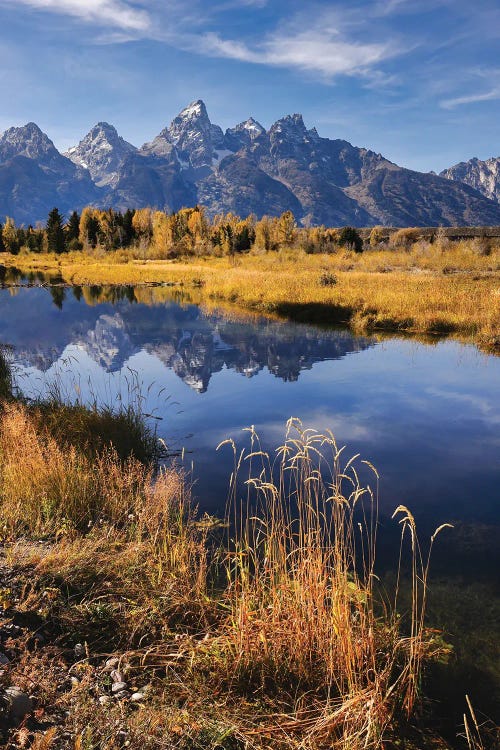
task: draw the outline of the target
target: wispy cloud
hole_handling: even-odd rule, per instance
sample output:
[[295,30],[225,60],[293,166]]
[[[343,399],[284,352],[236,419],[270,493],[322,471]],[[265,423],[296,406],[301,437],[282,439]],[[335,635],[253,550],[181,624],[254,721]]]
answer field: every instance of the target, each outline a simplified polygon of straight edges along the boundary
[[500,100],[500,86],[494,88],[489,91],[482,93],[473,93],[469,95],[461,96],[444,100],[441,102],[441,106],[446,109],[452,109],[456,107],[475,103],[496,100]]
[[[453,109],[456,107],[477,103],[498,100],[500,99],[500,68],[494,68],[492,69],[478,68],[471,71],[472,77],[476,84],[476,89],[468,93],[446,98],[440,102],[440,106],[445,109]],[[486,80],[490,86],[485,90],[481,83]]]
[[261,42],[251,46],[243,41],[224,38],[215,32],[204,33],[190,40],[189,47],[207,55],[260,64],[318,73],[327,78],[332,78],[339,75],[366,75],[378,64],[399,53],[396,45],[388,42],[365,42],[352,40],[338,27],[321,18],[320,21],[301,29],[291,28],[280,30],[270,34]]
[[327,79],[340,75],[360,75],[375,81],[383,79],[376,66],[400,52],[394,41],[366,39],[359,33],[360,11],[352,7],[342,12],[330,10],[326,12],[316,8],[311,21],[307,14],[300,13],[266,34],[262,40],[253,42],[240,38],[229,38],[217,30],[215,19],[232,8],[247,6],[262,7],[268,4],[268,0],[222,0],[208,10],[195,0],[192,9],[200,10],[197,23],[187,23],[185,12],[177,0],[166,2],[150,0],[141,7],[126,0],[6,0],[14,4],[22,4],[36,9],[65,14],[88,23],[92,22],[100,26],[93,40],[98,43],[120,43],[143,37],[148,37],[197,54],[234,60],[255,64],[294,69],[318,74]]
[[137,8],[122,0],[16,0],[16,3],[26,5],[38,10],[42,10],[65,14],[87,22],[96,22],[102,25],[135,32],[147,32],[151,27],[151,19],[149,13],[143,9]]

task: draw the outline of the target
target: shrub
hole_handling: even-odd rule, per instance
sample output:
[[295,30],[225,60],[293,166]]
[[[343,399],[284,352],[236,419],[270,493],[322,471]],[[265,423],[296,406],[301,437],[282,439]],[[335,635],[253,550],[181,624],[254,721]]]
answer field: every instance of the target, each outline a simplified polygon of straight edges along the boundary
[[324,272],[320,277],[319,282],[321,286],[325,286],[327,287],[336,285],[338,280],[335,274],[328,272]]
[[345,226],[340,232],[338,240],[338,245],[345,247],[358,253],[363,251],[363,241],[359,233],[355,228],[349,226]]
[[387,231],[382,225],[378,225],[373,227],[370,233],[369,242],[370,246],[372,247],[376,246],[380,244],[384,241],[387,236]]
[[420,230],[414,227],[412,228],[404,228],[400,229],[393,233],[390,237],[390,242],[391,246],[396,247],[408,248],[412,244],[417,241],[420,237]]

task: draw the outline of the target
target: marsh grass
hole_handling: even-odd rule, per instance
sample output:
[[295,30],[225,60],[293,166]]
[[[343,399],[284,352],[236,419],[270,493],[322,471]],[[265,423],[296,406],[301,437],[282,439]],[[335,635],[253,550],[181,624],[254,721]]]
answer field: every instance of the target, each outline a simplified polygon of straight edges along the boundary
[[[192,503],[187,479],[176,467],[158,472],[132,457],[124,460],[109,446],[88,454],[65,440],[57,430],[43,429],[44,412],[33,413],[24,403],[5,404],[0,433],[0,507],[4,538],[11,539],[7,562],[25,575],[23,606],[46,619],[60,647],[84,641],[91,654],[108,653],[119,647],[134,670],[151,669],[156,698],[137,724],[136,712],[122,713],[120,721],[131,727],[149,725],[154,736],[161,735],[164,746],[192,747],[211,748],[378,748],[412,717],[418,699],[422,664],[440,652],[439,642],[424,627],[429,558],[422,556],[412,515],[402,506],[396,512],[402,523],[402,558],[408,540],[412,575],[409,613],[400,619],[397,603],[381,593],[375,572],[378,511],[376,470],[356,456],[346,461],[333,436],[306,429],[296,420],[289,420],[284,443],[272,457],[264,452],[252,427],[248,451],[240,452],[231,440],[235,461],[226,524],[228,539],[223,545],[222,525],[210,517],[200,517]],[[106,713],[92,706],[91,672],[68,705],[57,693],[46,699],[68,707],[72,733],[99,748],[110,727]],[[34,681],[37,659],[25,661],[26,679]],[[373,488],[359,481],[365,470],[373,476]],[[245,493],[237,477],[244,473]]]
[[[288,421],[286,439],[273,459],[261,449],[257,434],[251,428],[249,452],[239,452],[231,440],[235,461],[229,523],[235,534],[229,542],[226,568],[231,615],[227,623],[223,651],[231,685],[251,685],[258,693],[295,695],[295,713],[277,721],[280,729],[298,733],[315,747],[378,747],[396,714],[411,716],[417,699],[423,659],[439,650],[424,626],[430,555],[423,560],[412,514],[402,505],[396,511],[402,525],[402,544],[409,533],[412,576],[412,604],[407,632],[402,631],[397,606],[398,590],[393,605],[380,597],[375,570],[377,523],[377,471],[367,462],[362,463],[372,471],[375,489],[360,484],[356,456],[346,462],[332,435],[305,429],[297,419]],[[237,480],[243,466],[250,465],[245,503],[238,501]],[[431,545],[443,526],[432,536]]]
[[56,399],[38,400],[30,405],[30,411],[36,430],[53,437],[58,446],[70,448],[75,445],[80,453],[92,457],[98,456],[106,449],[112,449],[118,458],[124,461],[131,457],[145,464],[157,464],[163,450],[154,430],[132,405],[123,405],[117,409],[110,406],[99,406],[95,404],[89,408],[80,403],[69,403]]
[[11,398],[12,394],[12,375],[10,366],[7,359],[8,352],[5,348],[0,346],[0,402],[7,399]]

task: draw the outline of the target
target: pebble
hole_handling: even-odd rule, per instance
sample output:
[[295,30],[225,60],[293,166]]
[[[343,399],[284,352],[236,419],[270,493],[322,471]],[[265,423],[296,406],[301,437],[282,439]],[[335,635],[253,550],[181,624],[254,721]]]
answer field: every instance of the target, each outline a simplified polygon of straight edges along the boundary
[[112,691],[113,693],[117,693],[124,690],[127,690],[127,683],[121,681],[119,682],[115,682],[112,686]]
[[9,708],[9,714],[12,719],[17,722],[21,722],[27,714],[31,713],[33,709],[33,700],[16,686],[12,686],[5,689],[4,694],[7,699]]
[[13,623],[10,623],[2,626],[1,630],[2,634],[12,637],[17,637],[21,632],[21,628]]
[[145,698],[145,694],[142,692],[135,692],[131,695],[130,700],[132,702],[137,702],[141,701]]
[[105,663],[105,670],[107,671],[111,671],[115,669],[119,664],[120,659],[116,657],[112,657],[108,659],[107,659]]
[[105,705],[111,702],[111,700],[110,696],[106,695],[101,695],[98,700],[101,705]]
[[123,683],[124,681],[124,677],[123,673],[117,670],[113,670],[110,675],[114,683]]
[[74,653],[77,658],[84,658],[86,655],[86,651],[84,645],[80,643],[77,643],[74,647]]
[[129,692],[125,689],[114,693],[114,698],[118,700],[121,700],[126,698],[129,696]]

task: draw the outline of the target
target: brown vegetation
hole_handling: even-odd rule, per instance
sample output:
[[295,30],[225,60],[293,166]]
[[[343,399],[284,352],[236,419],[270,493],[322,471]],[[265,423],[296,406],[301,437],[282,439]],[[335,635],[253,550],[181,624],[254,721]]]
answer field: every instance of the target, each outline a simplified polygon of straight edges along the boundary
[[[130,456],[124,460],[106,442],[96,451],[79,450],[80,431],[64,438],[41,420],[42,412],[14,403],[4,404],[0,436],[0,506],[6,555],[0,578],[8,572],[11,588],[0,589],[6,614],[24,611],[28,621],[34,614],[48,644],[11,641],[12,666],[4,670],[1,685],[13,681],[36,695],[39,716],[47,716],[45,736],[28,721],[23,732],[31,747],[117,747],[117,725],[132,748],[327,748],[378,748],[399,731],[399,724],[413,715],[422,663],[441,648],[424,626],[428,561],[422,562],[412,516],[405,508],[397,509],[413,550],[412,608],[407,626],[398,616],[396,604],[390,605],[377,590],[375,572],[377,500],[371,491],[360,486],[353,461],[344,462],[332,436],[319,434],[291,419],[274,469],[252,429],[249,451],[240,455],[233,444],[236,462],[227,525],[228,542],[222,544],[221,522],[198,515],[192,506],[186,481],[175,467],[153,475],[153,467]],[[116,649],[132,684],[149,681],[148,697],[139,707],[124,700],[98,701],[110,692],[104,661]],[[248,497],[242,500],[235,478],[249,464]],[[23,737],[21,728],[5,737],[11,748]],[[83,656],[74,667],[74,643],[85,643]]]

